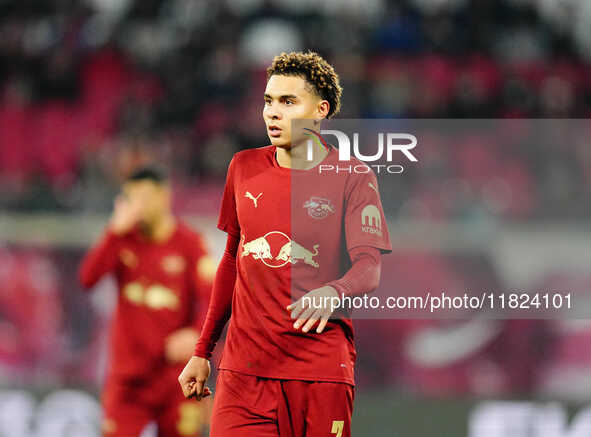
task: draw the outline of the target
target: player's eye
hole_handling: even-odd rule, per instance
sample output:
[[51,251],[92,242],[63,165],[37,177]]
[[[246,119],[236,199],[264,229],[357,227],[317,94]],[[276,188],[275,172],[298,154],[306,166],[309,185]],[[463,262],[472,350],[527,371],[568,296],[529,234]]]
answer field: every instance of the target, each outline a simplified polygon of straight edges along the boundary
[[286,105],[291,105],[295,103],[292,99],[287,99],[285,102]]

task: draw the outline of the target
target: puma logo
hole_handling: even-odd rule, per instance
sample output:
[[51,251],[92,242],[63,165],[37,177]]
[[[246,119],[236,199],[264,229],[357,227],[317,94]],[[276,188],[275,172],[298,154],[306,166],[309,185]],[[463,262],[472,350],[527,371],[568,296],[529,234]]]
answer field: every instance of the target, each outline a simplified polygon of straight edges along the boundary
[[248,191],[246,191],[245,196],[245,197],[250,199],[253,201],[255,209],[256,208],[258,207],[257,201],[258,203],[258,199],[262,196],[263,193],[262,192],[258,194],[259,195],[255,197]]

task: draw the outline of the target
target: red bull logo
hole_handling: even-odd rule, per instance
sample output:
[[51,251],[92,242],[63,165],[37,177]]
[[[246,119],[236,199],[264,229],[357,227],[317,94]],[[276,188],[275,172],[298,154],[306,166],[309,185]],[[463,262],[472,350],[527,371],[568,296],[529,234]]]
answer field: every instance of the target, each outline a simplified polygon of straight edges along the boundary
[[[242,248],[241,257],[252,256],[253,259],[259,260],[268,267],[277,268],[290,264],[302,263],[319,269],[319,263],[314,259],[318,254],[319,244],[314,245],[312,251],[297,243],[284,233],[279,231],[272,231],[260,237],[245,243],[245,237],[243,233],[242,238]],[[272,248],[279,248],[279,251],[272,250]]]
[[334,207],[329,199],[322,198],[313,196],[308,200],[304,203],[303,207],[308,210],[308,215],[316,219],[321,219],[327,217],[330,213],[334,213]]

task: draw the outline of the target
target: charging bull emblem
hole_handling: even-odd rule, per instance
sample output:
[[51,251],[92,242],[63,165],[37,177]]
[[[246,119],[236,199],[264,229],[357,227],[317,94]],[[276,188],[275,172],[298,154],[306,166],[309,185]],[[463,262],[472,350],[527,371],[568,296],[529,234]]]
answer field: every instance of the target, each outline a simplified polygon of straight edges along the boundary
[[272,258],[270,246],[264,237],[260,237],[256,239],[246,243],[244,243],[244,235],[242,235],[243,244],[242,248],[242,252],[241,256],[244,257],[250,255],[252,255],[254,259],[267,259]]
[[[319,263],[314,259],[319,253],[319,245],[315,244],[312,251],[294,241],[284,233],[279,231],[271,231],[264,235],[248,242],[245,242],[245,238],[242,234],[242,248],[241,257],[252,256],[253,259],[259,260],[269,267],[276,268],[284,266],[290,263],[295,264],[301,261],[305,264],[319,269]],[[278,255],[273,256],[274,252]]]
[[313,246],[314,253],[305,248],[300,245],[294,241],[290,241],[281,247],[279,254],[275,259],[283,261],[288,261],[295,264],[300,260],[307,264],[317,268],[320,266],[313,258],[314,256],[318,255],[318,249],[319,245],[317,244]]

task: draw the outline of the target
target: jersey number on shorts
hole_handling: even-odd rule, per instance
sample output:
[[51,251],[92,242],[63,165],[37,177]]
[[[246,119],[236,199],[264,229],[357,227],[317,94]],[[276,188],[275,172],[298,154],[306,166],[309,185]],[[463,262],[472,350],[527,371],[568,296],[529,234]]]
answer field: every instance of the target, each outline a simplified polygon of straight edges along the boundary
[[334,420],[332,423],[331,433],[334,434],[336,434],[336,437],[341,437],[343,432],[344,425],[344,421],[338,421]]

